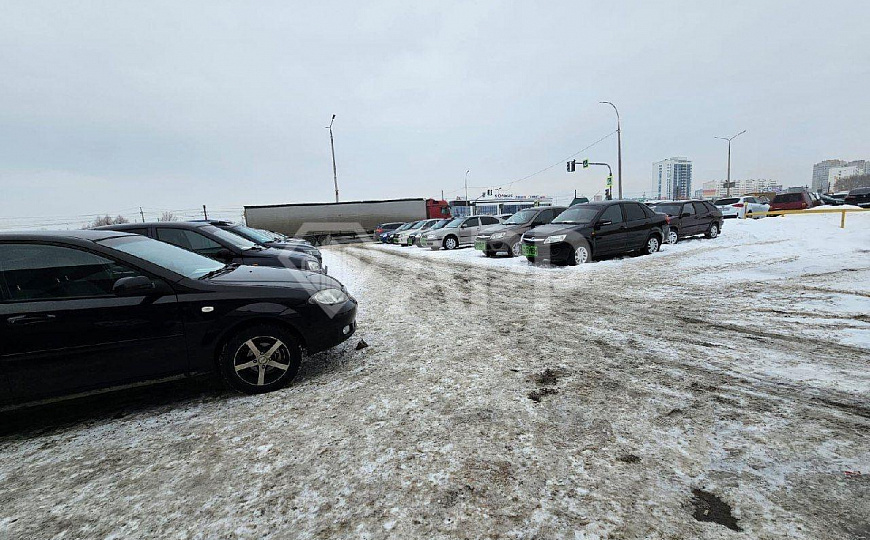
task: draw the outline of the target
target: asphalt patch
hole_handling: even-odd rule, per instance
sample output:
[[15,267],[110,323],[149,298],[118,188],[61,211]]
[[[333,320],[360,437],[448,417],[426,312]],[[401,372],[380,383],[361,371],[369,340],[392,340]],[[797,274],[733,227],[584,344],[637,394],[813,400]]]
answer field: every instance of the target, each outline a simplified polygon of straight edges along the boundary
[[724,526],[734,531],[740,532],[741,528],[738,525],[737,519],[732,515],[731,507],[714,494],[700,489],[692,489],[693,496],[692,503],[694,508],[693,517],[697,520],[703,522],[713,522]]
[[527,395],[529,399],[535,402],[541,402],[544,397],[550,395],[556,394],[558,393],[557,389],[551,388],[539,388],[541,389],[534,390]]

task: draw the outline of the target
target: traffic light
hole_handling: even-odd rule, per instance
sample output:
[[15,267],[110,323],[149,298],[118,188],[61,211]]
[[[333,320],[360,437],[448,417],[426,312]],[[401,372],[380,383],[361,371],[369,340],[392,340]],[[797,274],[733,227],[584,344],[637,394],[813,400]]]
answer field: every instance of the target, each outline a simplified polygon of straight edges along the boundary
[[610,190],[609,188],[605,190],[605,200],[612,200],[611,189]]
[[583,168],[588,168],[589,166],[589,161],[588,159],[584,159],[582,163]]
[[567,172],[575,172],[576,168],[576,160],[572,160],[567,162]]

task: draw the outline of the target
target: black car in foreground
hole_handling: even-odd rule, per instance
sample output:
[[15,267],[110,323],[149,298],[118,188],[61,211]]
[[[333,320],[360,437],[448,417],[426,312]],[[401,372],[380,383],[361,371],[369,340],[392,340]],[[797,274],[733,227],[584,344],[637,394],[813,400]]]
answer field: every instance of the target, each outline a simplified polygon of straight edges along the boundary
[[721,231],[724,221],[723,212],[707,201],[694,201],[667,201],[654,204],[650,207],[657,213],[665,214],[668,218],[669,231],[664,241],[670,244],[675,244],[682,238],[699,235],[703,235],[709,238],[716,238]]
[[319,272],[323,271],[320,261],[315,257],[301,252],[265,247],[240,236],[233,232],[225,230],[205,222],[157,222],[153,223],[134,223],[111,225],[97,228],[97,230],[111,230],[138,234],[171,244],[224,263],[292,268]]
[[635,252],[651,254],[659,250],[662,242],[667,236],[668,227],[666,216],[655,212],[645,205],[636,201],[610,201],[578,204],[570,207],[548,224],[533,228],[523,236],[522,254],[531,262],[546,261],[556,264],[582,264],[597,258]]
[[566,207],[557,207],[538,207],[524,209],[512,215],[503,223],[487,227],[480,232],[475,240],[475,249],[483,251],[484,255],[489,257],[495,256],[498,252],[506,252],[508,256],[519,256],[521,252],[522,237],[525,232],[534,227],[547,224],[564,211]]
[[228,265],[143,236],[107,231],[78,231],[53,233],[0,233],[0,408],[204,372],[219,372],[230,386],[244,393],[261,393],[281,388],[294,378],[304,352],[313,353],[330,348],[349,338],[355,331],[357,303],[337,280],[319,273],[282,268]]
[[285,240],[279,239],[272,234],[240,224],[222,220],[192,220],[193,223],[207,223],[219,228],[233,233],[259,245],[265,247],[295,251],[315,257],[322,266],[322,255],[320,251],[309,242],[304,240],[292,239]]

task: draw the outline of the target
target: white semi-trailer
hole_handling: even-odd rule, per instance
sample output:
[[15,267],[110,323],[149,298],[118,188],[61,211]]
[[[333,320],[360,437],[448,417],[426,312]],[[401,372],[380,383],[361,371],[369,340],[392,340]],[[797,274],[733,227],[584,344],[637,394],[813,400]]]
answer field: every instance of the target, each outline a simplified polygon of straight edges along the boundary
[[415,221],[430,218],[450,217],[448,204],[444,201],[420,198],[329,203],[307,203],[253,206],[245,206],[245,219],[248,226],[278,232],[289,236],[303,238],[318,244],[327,242],[334,238],[341,239],[371,239],[374,229],[381,223]]

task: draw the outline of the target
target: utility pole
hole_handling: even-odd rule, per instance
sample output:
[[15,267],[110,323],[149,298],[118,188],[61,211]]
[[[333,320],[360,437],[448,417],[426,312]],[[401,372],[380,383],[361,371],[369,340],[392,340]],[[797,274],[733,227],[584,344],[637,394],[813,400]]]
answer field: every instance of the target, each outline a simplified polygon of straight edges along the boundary
[[715,138],[728,141],[727,166],[727,178],[724,186],[726,189],[726,197],[731,197],[731,188],[735,186],[731,181],[730,172],[731,174],[731,141],[746,132],[746,130],[744,130],[731,137],[715,137]]
[[612,106],[616,113],[617,119],[618,152],[618,198],[622,199],[623,195],[622,186],[621,162],[622,164],[621,155],[621,123],[619,113],[617,108],[612,102],[606,101],[602,101],[601,104],[608,104]]
[[335,196],[335,202],[338,203],[339,201],[339,191],[337,181],[337,172],[335,156],[334,147],[334,143],[333,132],[332,128],[336,115],[333,113],[330,125],[326,127],[329,129],[330,135],[330,139],[332,155],[332,160],[334,176]]
[[470,202],[468,198],[468,193],[467,178],[470,171],[471,170],[467,170],[465,174],[465,197],[466,205],[468,208],[468,214],[470,217],[471,213],[471,209]]
[[139,207],[140,211],[141,218],[143,223],[145,223],[144,213],[142,208],[141,206]]
[[207,205],[203,205],[203,209],[204,219],[208,220],[208,216],[206,206]]

